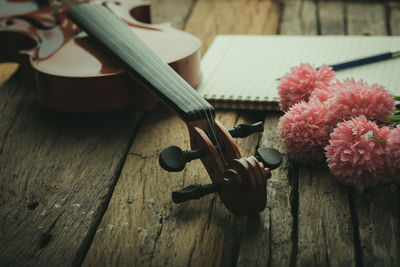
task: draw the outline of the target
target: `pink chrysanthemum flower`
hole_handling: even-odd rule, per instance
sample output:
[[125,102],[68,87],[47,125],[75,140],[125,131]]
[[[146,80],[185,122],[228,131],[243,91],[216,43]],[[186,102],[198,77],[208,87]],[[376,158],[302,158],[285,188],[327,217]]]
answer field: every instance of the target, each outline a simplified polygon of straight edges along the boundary
[[330,67],[326,65],[321,66],[318,70],[313,67],[309,64],[302,64],[299,66],[291,68],[291,72],[286,74],[281,80],[281,83],[278,87],[280,99],[280,108],[282,111],[286,111],[293,105],[301,101],[308,101],[310,95],[313,90],[319,86],[328,85],[334,77],[335,75],[334,71]]
[[387,134],[386,159],[386,163],[389,169],[390,174],[396,178],[397,178],[400,183],[400,126],[396,126],[398,127],[391,129],[389,133]]
[[325,102],[335,94],[335,87],[333,87],[330,85],[321,85],[313,91],[312,92],[309,98],[309,102],[317,101],[321,102]]
[[283,116],[280,119],[278,126],[278,130],[280,135],[283,140],[286,150],[296,159],[303,162],[308,162],[312,160],[319,160],[323,158],[323,146],[328,144],[330,128],[326,122],[326,106],[317,101],[315,103],[309,104],[301,101],[290,108],[288,112]]
[[327,99],[328,111],[328,122],[333,126],[337,124],[338,122],[363,115],[370,120],[377,120],[382,122],[386,122],[388,121],[387,117],[393,113],[395,109],[395,102],[392,96],[384,87],[374,84],[370,86],[362,80],[355,82],[354,79],[347,79],[342,83],[338,81],[330,86],[336,92]]
[[374,186],[385,178],[385,153],[386,143],[375,139],[373,137],[383,139],[383,136],[379,136],[378,125],[372,121],[368,121],[365,117],[361,116],[344,122],[338,123],[337,127],[330,135],[329,145],[325,147],[328,165],[334,175],[343,183],[354,186]]

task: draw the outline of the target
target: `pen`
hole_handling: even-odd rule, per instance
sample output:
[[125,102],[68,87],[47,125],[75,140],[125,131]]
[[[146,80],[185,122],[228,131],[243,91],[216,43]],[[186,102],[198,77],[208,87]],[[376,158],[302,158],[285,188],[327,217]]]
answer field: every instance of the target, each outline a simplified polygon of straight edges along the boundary
[[[392,51],[367,57],[339,63],[328,65],[335,71],[337,71],[349,68],[372,63],[389,59],[400,57],[400,51],[399,49],[397,50],[392,50]],[[279,80],[282,78],[278,78],[275,80]],[[321,67],[318,67],[317,70]]]
[[349,68],[358,66],[372,63],[389,59],[394,58],[400,57],[400,50],[392,50],[392,51],[363,58],[353,60],[345,62],[330,65],[331,68],[335,71],[336,71]]

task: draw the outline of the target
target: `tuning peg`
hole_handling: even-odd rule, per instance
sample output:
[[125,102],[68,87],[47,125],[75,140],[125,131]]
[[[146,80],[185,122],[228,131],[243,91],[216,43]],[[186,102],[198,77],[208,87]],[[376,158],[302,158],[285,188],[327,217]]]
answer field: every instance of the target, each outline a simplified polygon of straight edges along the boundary
[[186,187],[179,191],[176,191],[172,192],[172,198],[174,203],[181,203],[189,200],[198,199],[206,195],[220,191],[222,187],[221,183],[211,183],[213,184],[201,185],[190,185]]
[[187,162],[189,162],[192,160],[200,158],[203,156],[203,152],[200,150],[193,150],[189,151],[189,150],[182,151],[179,147],[175,146],[170,146],[162,151],[159,156],[159,163],[162,168],[168,171],[173,172],[178,172],[183,170]]
[[244,138],[256,132],[261,132],[264,130],[262,121],[251,124],[241,124],[230,129],[228,129],[228,131],[232,137],[237,138]]
[[281,153],[277,150],[272,148],[258,148],[255,154],[255,157],[261,162],[262,162],[265,168],[269,168],[271,170],[275,169],[279,167],[282,161],[282,157]]

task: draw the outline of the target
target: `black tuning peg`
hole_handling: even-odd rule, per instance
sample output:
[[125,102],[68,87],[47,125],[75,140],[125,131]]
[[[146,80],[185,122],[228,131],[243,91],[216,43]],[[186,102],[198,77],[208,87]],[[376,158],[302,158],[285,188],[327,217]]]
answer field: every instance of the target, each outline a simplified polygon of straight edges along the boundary
[[232,137],[237,138],[244,138],[256,132],[261,132],[264,130],[262,121],[251,124],[241,124],[230,129],[228,129],[228,131]]
[[183,170],[187,162],[189,162],[192,160],[200,158],[203,156],[203,152],[201,150],[197,150],[187,151],[189,150],[182,151],[179,147],[175,146],[170,146],[162,151],[159,156],[159,163],[161,167],[165,170],[172,172],[178,172]]
[[261,162],[262,162],[265,168],[269,168],[271,170],[278,168],[281,165],[282,161],[282,157],[281,153],[277,150],[272,148],[258,148],[255,154],[255,157]]
[[174,203],[181,203],[189,200],[198,199],[206,195],[217,192],[221,190],[222,186],[220,183],[211,183],[213,184],[201,185],[191,185],[186,187],[179,191],[176,191],[172,192],[172,199]]

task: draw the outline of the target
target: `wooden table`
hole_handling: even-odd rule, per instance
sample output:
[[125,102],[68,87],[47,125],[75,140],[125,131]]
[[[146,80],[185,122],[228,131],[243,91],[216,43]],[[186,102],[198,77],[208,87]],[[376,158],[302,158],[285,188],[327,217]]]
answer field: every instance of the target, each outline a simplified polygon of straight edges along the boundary
[[[44,109],[34,102],[32,89],[25,85],[18,73],[0,88],[0,266],[9,266],[199,266],[400,266],[400,191],[398,186],[391,184],[367,190],[362,195],[340,184],[329,172],[325,164],[301,165],[289,159],[277,134],[277,123],[281,113],[264,112],[220,111],[217,117],[227,128],[242,122],[264,121],[265,132],[238,141],[244,155],[251,155],[258,146],[273,146],[284,153],[284,164],[273,172],[273,177],[268,184],[268,203],[265,211],[246,218],[238,218],[229,213],[216,196],[208,196],[200,200],[178,205],[171,203],[171,192],[193,183],[207,184],[209,180],[199,161],[191,162],[182,173],[167,173],[158,166],[158,155],[163,148],[174,144],[188,150],[189,142],[186,126],[162,105],[152,112],[116,112],[96,114],[63,114]],[[171,21],[174,26],[196,35],[203,40],[203,54],[216,34],[283,34],[400,35],[400,4],[395,2],[290,0],[284,1],[260,0],[196,0],[154,1],[153,15],[156,22]]]

